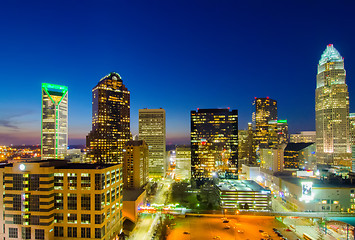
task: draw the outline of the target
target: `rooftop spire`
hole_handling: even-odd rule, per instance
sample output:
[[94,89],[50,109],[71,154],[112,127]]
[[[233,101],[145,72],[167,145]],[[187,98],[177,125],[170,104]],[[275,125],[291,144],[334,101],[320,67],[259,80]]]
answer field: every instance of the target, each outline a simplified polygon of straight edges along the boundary
[[338,62],[343,61],[343,59],[339,52],[338,52],[336,48],[334,48],[333,44],[328,44],[325,50],[321,56],[321,59],[319,61],[319,65],[322,65],[328,62]]

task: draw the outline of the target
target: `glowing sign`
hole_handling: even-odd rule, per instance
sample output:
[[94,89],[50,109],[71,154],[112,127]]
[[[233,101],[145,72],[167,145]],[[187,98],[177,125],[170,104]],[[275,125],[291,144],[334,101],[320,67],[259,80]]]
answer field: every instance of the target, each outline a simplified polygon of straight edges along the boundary
[[277,120],[277,123],[287,123],[287,120],[285,120],[279,119],[281,120]]
[[60,85],[53,84],[43,83],[42,82],[42,87],[47,89],[51,89],[62,90],[62,92],[64,92],[68,91],[68,87]]
[[20,164],[19,167],[20,170],[23,171],[27,168],[26,167],[24,164]]
[[308,201],[313,200],[314,197],[313,196],[312,187],[313,183],[311,182],[302,182],[302,197],[300,198],[301,202],[303,200],[306,202],[310,202]]

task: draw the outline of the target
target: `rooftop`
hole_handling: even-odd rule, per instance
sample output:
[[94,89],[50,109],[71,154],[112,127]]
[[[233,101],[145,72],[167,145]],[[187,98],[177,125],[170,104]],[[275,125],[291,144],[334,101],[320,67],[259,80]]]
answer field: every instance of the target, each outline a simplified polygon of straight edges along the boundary
[[100,79],[99,83],[100,82],[107,79],[116,80],[122,82],[121,76],[117,73],[115,72],[111,72],[111,73],[107,75],[101,79]]
[[[114,164],[88,163],[72,163],[66,160],[50,159],[46,159],[48,160],[38,160],[30,161],[32,160],[26,161],[16,161],[27,164],[36,163],[40,163],[41,168],[42,167],[53,167],[56,169],[103,169],[111,167],[116,165],[118,164]],[[12,164],[3,164],[5,165],[0,165],[0,168],[6,166],[12,166]]]
[[139,197],[140,196],[144,193],[145,189],[134,189],[130,190],[124,189],[123,194],[123,201],[136,201]]
[[269,190],[259,185],[259,184],[252,180],[234,180],[228,179],[230,180],[225,179],[227,180],[221,180],[217,185],[220,191],[234,191],[238,192],[243,191],[251,191],[255,192],[264,191],[269,191]]
[[315,143],[311,142],[309,143],[288,143],[285,149],[283,150],[286,151],[299,151]]
[[321,59],[319,61],[319,65],[322,65],[328,62],[339,62],[343,61],[343,59],[339,52],[338,52],[336,48],[334,48],[333,44],[328,44],[325,50],[321,56]]
[[280,178],[284,181],[300,186],[302,186],[302,182],[312,182],[313,184],[312,183],[313,188],[355,188],[355,182],[354,184],[346,183],[340,183],[330,182],[326,180],[321,180],[316,178],[308,177],[304,177],[284,176],[277,176]]

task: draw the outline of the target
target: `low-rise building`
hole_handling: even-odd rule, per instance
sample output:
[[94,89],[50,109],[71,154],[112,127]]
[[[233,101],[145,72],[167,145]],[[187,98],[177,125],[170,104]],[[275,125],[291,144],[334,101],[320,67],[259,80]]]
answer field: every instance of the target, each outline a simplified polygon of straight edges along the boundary
[[270,195],[271,191],[261,186],[254,181],[250,180],[220,180],[216,187],[217,191],[217,195],[219,198],[220,207],[223,209],[243,209],[247,210],[251,209],[258,210],[271,210],[271,199]]
[[242,173],[240,175],[241,177],[242,175],[245,180],[253,180],[255,181],[260,175],[260,168],[259,166],[244,164],[242,164]]
[[261,176],[260,181],[261,184],[270,188],[274,195],[279,197],[282,202],[286,205],[286,207],[293,211],[322,211],[353,212],[355,211],[355,184],[352,184],[348,181],[341,182],[325,180],[321,180],[314,177],[297,177],[290,174],[271,174],[264,171],[260,171]]

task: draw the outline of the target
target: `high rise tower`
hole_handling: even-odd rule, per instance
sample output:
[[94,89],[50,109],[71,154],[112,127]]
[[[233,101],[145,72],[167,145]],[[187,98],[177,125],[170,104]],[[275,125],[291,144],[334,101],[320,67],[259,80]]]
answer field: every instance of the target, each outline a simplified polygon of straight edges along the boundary
[[102,78],[92,91],[92,129],[87,138],[88,157],[90,157],[93,161],[106,163],[110,162],[115,163],[121,163],[123,158],[123,150],[127,141],[130,139],[130,93],[123,83],[119,74],[113,72]]
[[252,163],[256,164],[260,161],[259,157],[260,153],[260,149],[265,148],[273,148],[277,147],[278,139],[273,136],[273,132],[271,130],[270,124],[276,121],[278,116],[277,111],[277,101],[267,97],[265,98],[255,98],[253,105],[255,105],[255,112],[253,112],[254,133],[253,144],[253,152],[256,154],[253,157]]
[[166,165],[166,124],[165,109],[139,109],[139,140],[145,140],[149,148],[149,175],[152,177],[165,177]]
[[68,142],[68,87],[59,85],[44,83],[42,83],[42,111],[41,146],[41,155],[42,159],[64,159],[66,153]]
[[194,179],[199,180],[209,179],[218,174],[227,178],[231,178],[236,177],[238,166],[238,110],[220,109],[198,109],[198,111],[191,111],[191,174]]
[[346,77],[346,72],[344,68],[344,60],[338,51],[334,48],[333,44],[329,44],[321,56],[318,66],[317,77],[317,87],[315,93],[316,129],[316,149],[318,163],[340,165],[350,165],[350,155],[349,118],[349,101],[348,88],[345,81]]

